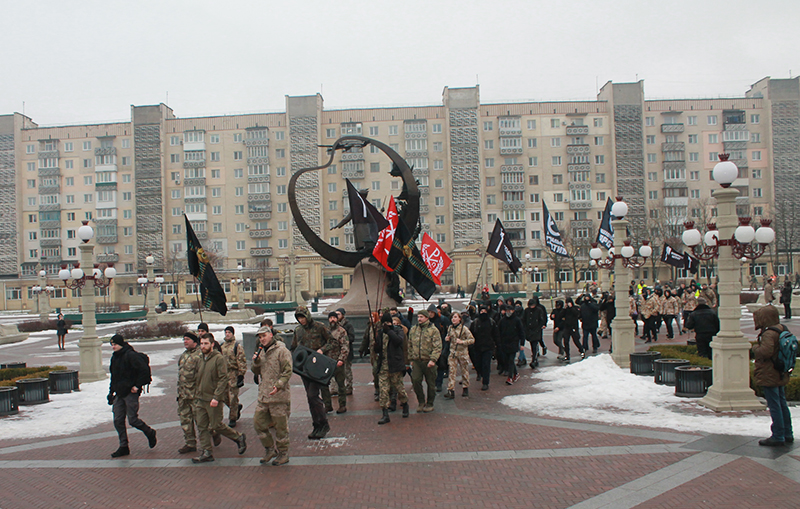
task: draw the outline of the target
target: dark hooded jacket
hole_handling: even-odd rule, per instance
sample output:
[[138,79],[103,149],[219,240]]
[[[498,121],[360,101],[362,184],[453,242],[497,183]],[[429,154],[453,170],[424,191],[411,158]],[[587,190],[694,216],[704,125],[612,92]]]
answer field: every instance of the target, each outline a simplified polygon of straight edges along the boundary
[[778,310],[774,306],[768,305],[756,311],[753,315],[755,328],[761,331],[756,343],[752,346],[751,351],[754,358],[754,377],[755,383],[762,387],[776,387],[785,386],[789,380],[788,374],[779,372],[775,367],[774,362],[778,355],[780,333],[772,328],[786,330],[785,326],[781,325]]
[[574,330],[578,330],[578,323],[581,316],[581,310],[579,306],[574,304],[570,307],[565,304],[563,318],[563,329]]
[[599,311],[605,311],[607,323],[611,325],[616,315],[615,298],[614,296],[609,296],[603,299],[599,306]]
[[133,348],[126,341],[121,349],[113,353],[110,362],[110,394],[117,394],[123,397],[131,393],[131,389],[136,385],[141,391],[141,386],[136,383],[140,370],[144,369],[140,361]]
[[[406,344],[406,339],[405,334],[401,327],[392,327],[379,329],[379,336],[380,340],[375,343],[375,350],[378,357],[378,365],[382,366],[384,355],[387,360],[388,370],[389,373],[400,373],[405,371]],[[384,346],[386,351],[384,353]]]
[[499,343],[500,349],[503,353],[508,354],[519,351],[520,346],[524,344],[525,340],[525,336],[524,327],[521,320],[509,310],[505,316],[501,316],[497,325],[499,333]]
[[580,300],[581,319],[582,327],[590,330],[597,329],[599,318],[599,305],[593,298],[586,296]]
[[470,330],[475,340],[473,348],[476,352],[481,353],[488,351],[494,351],[499,342],[499,329],[487,310],[485,314],[479,314],[477,318],[471,323]]
[[327,354],[333,348],[332,344],[333,340],[326,326],[313,320],[309,311],[305,306],[299,306],[295,312],[295,317],[303,316],[307,320],[306,325],[299,325],[295,328],[291,348],[293,351],[299,344],[309,348],[315,351],[321,349],[323,354]]
[[694,330],[696,334],[706,336],[714,336],[720,331],[720,324],[718,315],[706,304],[699,304],[693,312],[689,315],[685,325],[687,329]]
[[542,335],[542,329],[547,323],[548,319],[546,309],[540,303],[538,297],[534,296],[531,300],[533,301],[533,307],[530,306],[525,309],[523,313],[523,322],[525,329],[526,336],[529,341],[538,341]]

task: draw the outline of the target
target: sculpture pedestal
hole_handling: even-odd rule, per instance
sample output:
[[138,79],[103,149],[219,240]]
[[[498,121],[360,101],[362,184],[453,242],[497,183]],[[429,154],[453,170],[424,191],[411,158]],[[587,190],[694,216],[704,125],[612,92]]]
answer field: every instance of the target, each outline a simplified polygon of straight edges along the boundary
[[369,320],[369,311],[379,311],[383,308],[398,306],[401,304],[386,294],[387,283],[386,278],[386,271],[378,264],[366,260],[359,263],[354,269],[352,281],[349,290],[341,300],[327,307],[328,312],[341,308],[346,309],[346,318],[354,327],[356,334],[356,342],[360,341]]

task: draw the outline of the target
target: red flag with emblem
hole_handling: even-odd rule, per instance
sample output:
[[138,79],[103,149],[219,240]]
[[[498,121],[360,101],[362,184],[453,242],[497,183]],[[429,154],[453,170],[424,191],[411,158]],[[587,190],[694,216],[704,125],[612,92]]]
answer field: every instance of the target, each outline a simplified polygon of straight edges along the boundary
[[421,242],[421,255],[432,276],[437,285],[441,285],[441,275],[453,261],[448,256],[444,251],[427,233],[424,233]]
[[386,219],[389,223],[389,226],[379,232],[375,247],[373,251],[373,256],[390,272],[394,270],[387,264],[388,255],[391,249],[394,239],[394,237],[398,222],[398,216],[396,207],[394,197],[390,197],[390,201],[387,212]]

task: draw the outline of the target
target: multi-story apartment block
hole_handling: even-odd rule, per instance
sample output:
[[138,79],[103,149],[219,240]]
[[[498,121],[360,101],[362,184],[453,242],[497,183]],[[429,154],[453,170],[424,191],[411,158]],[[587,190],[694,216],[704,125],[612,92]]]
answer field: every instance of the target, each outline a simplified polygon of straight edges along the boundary
[[[41,127],[21,114],[0,116],[0,266],[5,310],[36,307],[31,291],[40,264],[54,280],[60,267],[78,262],[77,228],[87,219],[95,229],[97,263],[114,263],[119,275],[105,297],[111,303],[142,304],[143,296],[136,279],[145,269],[145,256],[153,254],[156,268],[167,279],[161,290],[168,301],[174,294],[182,304],[194,301],[198,286],[185,270],[185,213],[206,250],[212,253],[223,286],[230,292],[232,277],[246,280],[236,289],[245,301],[282,297],[291,285],[289,272],[295,273],[295,287],[313,293],[342,293],[350,287],[350,270],[330,264],[311,250],[293,224],[287,201],[287,186],[292,173],[327,160],[326,146],[345,134],[363,135],[385,142],[407,159],[420,186],[422,226],[455,260],[442,279],[445,287],[475,283],[486,241],[496,219],[500,217],[521,259],[530,253],[533,280],[545,289],[557,282],[568,287],[600,276],[589,265],[586,253],[595,237],[607,198],[622,195],[629,204],[634,236],[658,241],[679,236],[686,218],[702,223],[714,220],[712,171],[719,153],[727,152],[739,167],[739,215],[771,217],[775,200],[794,196],[800,187],[800,90],[798,79],[774,80],[765,77],[741,98],[646,100],[643,83],[606,83],[594,101],[481,104],[478,88],[445,88],[441,106],[326,110],[321,96],[286,97],[286,112],[178,119],[167,105],[133,106],[129,123]],[[348,211],[345,177],[358,188],[369,188],[369,199],[380,208],[402,188],[400,180],[389,175],[390,162],[379,150],[370,147],[338,155],[332,166],[300,180],[297,195],[306,220],[332,246],[353,250],[352,226],[331,230]],[[545,202],[561,228],[574,259],[554,264],[543,243],[541,202]],[[523,279],[488,259],[480,282],[518,284]],[[659,263],[639,269],[636,278],[670,277],[669,269]],[[54,297],[55,307],[77,307],[77,294],[60,288]],[[766,262],[753,264],[750,270],[760,275],[768,270]],[[770,271],[789,272],[789,266],[769,267]]]

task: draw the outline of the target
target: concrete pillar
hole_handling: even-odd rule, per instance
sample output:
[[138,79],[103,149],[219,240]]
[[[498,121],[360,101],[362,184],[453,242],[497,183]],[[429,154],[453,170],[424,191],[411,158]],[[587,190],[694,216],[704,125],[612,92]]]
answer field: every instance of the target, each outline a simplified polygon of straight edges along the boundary
[[87,278],[85,286],[81,290],[81,299],[83,334],[79,341],[80,367],[79,375],[81,382],[92,382],[105,379],[106,375],[102,365],[101,343],[96,331],[96,309],[94,280],[90,277],[93,271],[93,256],[94,244],[90,241],[79,245],[81,256],[81,265]]
[[46,324],[49,320],[49,316],[51,309],[49,299],[49,293],[47,290],[47,284],[46,273],[40,266],[36,268],[38,269],[38,286],[40,287],[40,291],[37,297],[38,306],[40,321]]
[[[713,384],[709,389],[706,396],[699,400],[700,404],[715,411],[742,410],[760,410],[765,407],[757,399],[749,384],[749,353],[750,345],[741,332],[741,307],[739,303],[739,296],[741,290],[739,268],[740,261],[732,256],[732,246],[719,246],[718,266],[719,286],[719,305],[720,331],[711,343],[713,367]],[[712,195],[716,198],[718,211],[717,226],[720,233],[720,239],[731,239],[738,224],[735,201],[740,192],[736,189],[729,188],[715,190]]]
[[155,284],[155,280],[153,263],[147,263],[147,270],[146,297],[147,311],[146,318],[148,326],[154,328],[158,326],[157,315],[155,309],[158,291],[158,285]]

